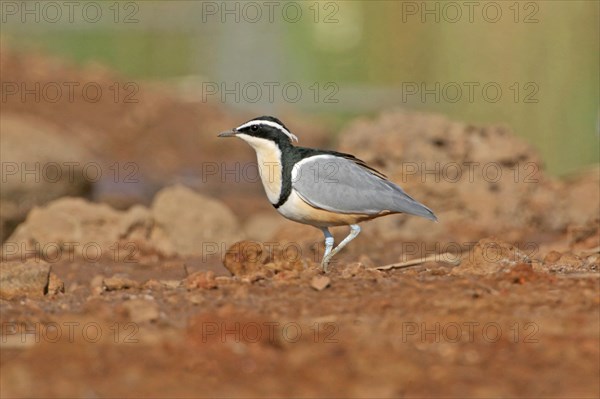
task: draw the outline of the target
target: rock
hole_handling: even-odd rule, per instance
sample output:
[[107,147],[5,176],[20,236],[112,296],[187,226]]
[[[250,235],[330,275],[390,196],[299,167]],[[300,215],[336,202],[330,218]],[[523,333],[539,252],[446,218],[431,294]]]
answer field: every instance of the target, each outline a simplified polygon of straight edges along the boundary
[[481,240],[466,254],[461,262],[460,266],[453,268],[451,274],[460,275],[470,274],[481,275],[491,274],[503,271],[509,271],[518,264],[524,263],[528,264],[532,262],[527,255],[511,244],[492,238],[486,238]]
[[148,248],[153,250],[166,257],[178,255],[183,255],[177,253],[175,246],[171,241],[166,232],[160,227],[155,225],[151,231],[149,237]]
[[265,265],[269,262],[270,257],[262,243],[253,241],[242,241],[236,243],[229,248],[228,248],[223,260],[223,263],[226,269],[230,271],[235,276],[246,276],[265,271]]
[[544,259],[543,266],[546,271],[562,273],[583,272],[593,272],[598,271],[596,260],[593,255],[583,258],[571,252],[566,252],[560,253],[556,251],[551,251]]
[[277,245],[263,245],[263,243],[252,241],[241,241],[228,248],[223,260],[224,265],[234,276],[243,277],[243,281],[252,283],[276,275],[284,279],[283,272],[291,272],[298,273],[311,268],[314,266],[310,261],[302,257],[302,252],[295,248],[286,247],[285,244],[282,249]]
[[[25,223],[21,224],[3,245],[3,254],[9,258],[13,256],[22,258],[25,251],[33,250],[43,258],[49,258],[53,261],[67,258],[73,253],[89,262],[97,262],[101,256],[108,256],[115,261],[123,260],[116,251],[121,240],[130,245],[137,245],[132,237],[141,237],[150,235],[149,229],[152,224],[149,212],[140,207],[135,207],[126,212],[118,211],[113,209],[107,205],[93,203],[81,198],[63,198],[52,202],[43,207],[35,207],[28,215]],[[123,250],[121,256],[128,252]],[[136,232],[141,229],[143,233]]]
[[584,263],[581,257],[569,252],[568,252],[561,255],[560,259],[555,262],[561,269],[561,271],[574,271],[580,268]]
[[219,248],[229,246],[241,238],[241,230],[238,222],[232,211],[221,202],[201,195],[186,187],[178,185],[163,189],[155,196],[152,206],[152,215],[155,221],[164,232],[173,245],[176,252],[181,255],[203,255],[207,250],[209,246]]
[[177,280],[160,280],[159,282],[166,288],[170,289],[174,289],[178,288],[181,284],[181,282]]
[[550,251],[546,256],[543,261],[545,263],[556,263],[561,257],[562,256],[560,252],[556,251]]
[[111,277],[104,278],[103,283],[103,287],[108,291],[120,290],[130,288],[136,288],[140,285],[134,280],[130,279],[128,275],[124,274],[116,274]]
[[48,289],[50,274],[50,265],[43,261],[36,261],[31,259],[24,262],[4,262],[0,263],[0,298],[5,299],[11,299],[22,296],[33,297],[40,297],[44,296]]
[[76,144],[71,140],[61,136],[57,127],[45,121],[30,117],[25,117],[19,114],[3,112],[0,122],[0,129],[2,133],[2,144],[0,148],[0,157],[2,161],[2,189],[0,193],[0,207],[2,211],[0,215],[0,239],[4,241],[24,218],[32,207],[41,205],[63,196],[83,196],[90,192],[91,182],[86,171],[90,163],[90,155],[84,148]]
[[2,246],[4,259],[23,258],[25,253],[33,252],[50,261],[56,261],[73,253],[87,261],[98,262],[102,256],[109,257],[115,262],[136,262],[139,254],[161,255],[167,257],[177,255],[182,256],[201,255],[216,248],[225,248],[240,235],[238,223],[230,210],[220,202],[201,196],[181,185],[163,190],[156,195],[152,210],[139,205],[133,207],[126,211],[116,210],[105,204],[93,203],[81,198],[61,198],[42,207],[36,207],[29,213],[25,222],[19,226]]
[[134,323],[143,323],[157,320],[160,316],[159,307],[156,302],[150,300],[140,299],[133,299],[125,302],[123,306],[127,311],[130,318]]
[[323,290],[329,286],[331,282],[330,278],[325,276],[316,276],[311,279],[310,285],[311,287],[312,288],[318,291],[322,291]]
[[65,292],[65,288],[64,283],[63,281],[59,279],[57,275],[51,272],[50,271],[49,278],[47,292],[50,295],[56,295],[60,293],[64,293]]
[[192,274],[185,279],[183,283],[187,290],[191,290],[199,288],[202,289],[210,289],[217,288],[217,285],[214,272],[210,271],[201,271]]

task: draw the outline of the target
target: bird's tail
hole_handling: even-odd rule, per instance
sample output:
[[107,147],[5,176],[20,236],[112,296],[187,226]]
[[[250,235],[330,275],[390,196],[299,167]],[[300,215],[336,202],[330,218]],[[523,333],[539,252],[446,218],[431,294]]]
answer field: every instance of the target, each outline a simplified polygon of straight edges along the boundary
[[410,196],[400,187],[395,184],[391,182],[388,182],[395,190],[399,195],[395,199],[396,207],[395,211],[422,217],[437,222],[438,220],[437,216],[435,215],[433,211]]
[[414,201],[411,197],[411,201],[407,201],[403,204],[401,212],[409,214],[426,218],[433,221],[438,222],[438,218],[437,217],[432,210],[415,200]]

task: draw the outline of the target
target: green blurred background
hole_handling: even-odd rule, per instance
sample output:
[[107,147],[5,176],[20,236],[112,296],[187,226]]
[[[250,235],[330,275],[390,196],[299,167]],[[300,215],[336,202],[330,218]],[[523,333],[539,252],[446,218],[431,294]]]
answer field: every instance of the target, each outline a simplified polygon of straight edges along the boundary
[[[210,98],[233,108],[264,114],[291,110],[321,117],[338,128],[357,115],[372,115],[391,107],[403,107],[446,114],[455,119],[469,122],[506,124],[540,150],[550,171],[560,175],[599,161],[599,1],[564,1],[430,2],[374,1],[333,1],[279,2],[270,9],[262,2],[138,1],[102,2],[103,18],[92,24],[75,12],[73,23],[64,16],[58,22],[40,21],[7,14],[3,4],[2,36],[15,48],[42,50],[80,63],[99,62],[134,80],[164,81],[202,99],[203,82],[232,85],[252,82],[296,82],[304,89],[301,101],[291,103],[277,94],[271,102],[265,92],[257,102],[222,100],[219,95]],[[422,87],[436,90],[439,98],[432,94],[422,96]],[[314,83],[319,83],[320,91],[315,99]],[[468,83],[473,87],[473,98],[469,98]],[[497,86],[503,91],[495,102]],[[405,90],[417,88],[417,93],[410,94]],[[482,90],[486,84],[491,87],[486,94]]]

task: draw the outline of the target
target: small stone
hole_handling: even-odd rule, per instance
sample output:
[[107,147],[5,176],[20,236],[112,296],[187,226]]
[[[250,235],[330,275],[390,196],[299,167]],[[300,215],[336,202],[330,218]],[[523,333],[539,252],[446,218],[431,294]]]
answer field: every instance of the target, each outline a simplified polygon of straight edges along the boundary
[[551,265],[550,269],[554,271],[565,272],[572,272],[579,271],[582,267],[584,265],[584,261],[578,256],[570,252],[567,252],[562,254],[560,258],[555,265]]
[[331,281],[329,277],[323,276],[316,276],[314,277],[313,277],[310,284],[312,288],[318,291],[322,291],[323,290],[329,286]]
[[131,279],[125,274],[115,274],[114,276],[107,278],[103,279],[103,285],[107,291],[120,290],[130,288],[136,288],[140,285],[137,282]]
[[217,288],[217,284],[215,280],[215,276],[214,272],[210,271],[201,271],[192,274],[182,281],[187,290],[192,290],[197,288],[206,289],[210,289]]
[[458,267],[454,267],[449,274],[456,275],[488,275],[501,272],[508,272],[517,265],[523,263],[529,264],[531,260],[527,254],[511,244],[497,239],[493,237],[481,239],[475,246],[472,247],[468,253],[463,254],[463,259]]
[[178,280],[160,280],[160,283],[165,287],[169,289],[174,289],[178,288],[181,284],[182,283]]
[[47,291],[48,295],[56,295],[59,293],[63,293],[65,292],[65,288],[64,283],[63,281],[59,279],[57,275],[51,272],[50,271],[49,278],[48,287]]
[[544,259],[544,263],[555,263],[560,259],[562,255],[557,251],[552,251],[548,253]]
[[226,269],[230,271],[235,276],[243,276],[250,275],[265,269],[265,263],[269,260],[263,244],[255,241],[242,241],[236,243],[229,248],[224,256],[223,263]]
[[25,296],[42,297],[47,290],[50,273],[50,266],[46,262],[33,260],[27,260],[24,262],[17,261],[13,262],[6,262],[0,263],[0,298],[5,299],[10,299],[21,296]]
[[130,318],[134,323],[142,323],[157,320],[160,314],[158,305],[154,302],[149,300],[141,299],[136,299],[125,302],[123,305],[127,311]]

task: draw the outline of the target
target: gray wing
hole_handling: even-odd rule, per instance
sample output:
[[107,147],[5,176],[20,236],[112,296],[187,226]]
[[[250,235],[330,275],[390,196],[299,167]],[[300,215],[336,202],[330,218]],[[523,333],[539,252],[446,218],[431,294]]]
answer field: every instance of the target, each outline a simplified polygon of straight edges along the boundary
[[432,211],[409,196],[400,187],[358,164],[354,160],[330,155],[318,155],[304,159],[295,165],[292,174],[292,187],[305,201],[314,206],[326,210],[345,213],[378,214],[383,211],[400,212],[424,217],[433,220],[438,220]]

